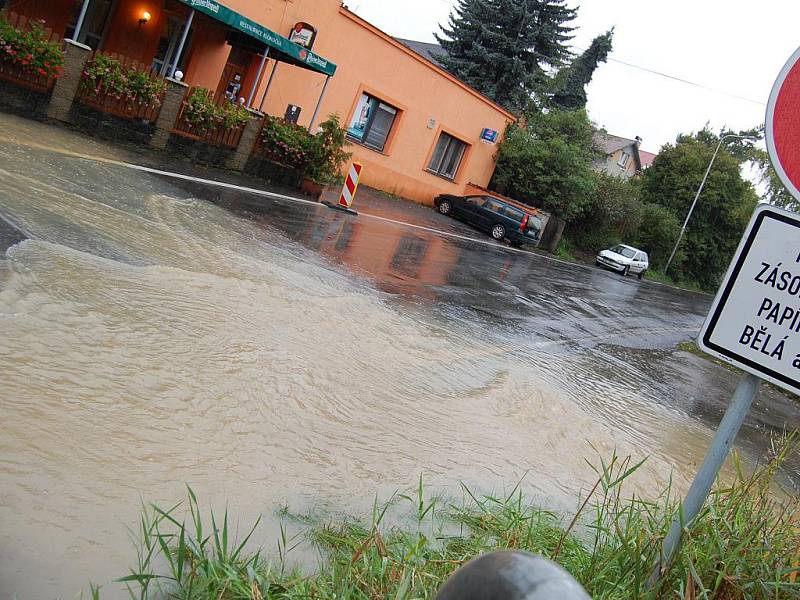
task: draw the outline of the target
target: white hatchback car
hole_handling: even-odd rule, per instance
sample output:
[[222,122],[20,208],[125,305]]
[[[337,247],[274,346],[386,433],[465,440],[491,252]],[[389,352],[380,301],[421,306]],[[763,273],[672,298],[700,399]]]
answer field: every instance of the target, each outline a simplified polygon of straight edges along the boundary
[[630,272],[637,275],[638,279],[642,279],[649,266],[649,259],[647,253],[638,249],[627,245],[619,244],[609,249],[601,251],[596,258],[596,265],[602,267],[613,270],[625,276]]

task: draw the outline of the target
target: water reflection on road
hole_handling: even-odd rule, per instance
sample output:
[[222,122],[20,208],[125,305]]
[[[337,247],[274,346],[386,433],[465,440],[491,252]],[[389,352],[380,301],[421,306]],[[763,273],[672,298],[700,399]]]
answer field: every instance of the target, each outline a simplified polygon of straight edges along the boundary
[[[130,562],[123,526],[134,521],[140,498],[166,503],[181,497],[185,482],[217,507],[228,501],[246,519],[286,503],[299,507],[315,503],[355,513],[367,509],[374,495],[410,486],[422,472],[434,489],[454,489],[460,480],[480,490],[514,483],[527,472],[526,487],[553,507],[574,508],[576,491],[592,485],[594,474],[582,459],[600,451],[651,457],[635,484],[645,495],[665,484],[673,468],[680,483],[701,457],[736,379],[691,355],[671,352],[676,342],[693,337],[709,304],[709,298],[366,216],[354,218],[321,206],[263,197],[135,173],[123,168],[0,144],[0,217],[30,238],[19,243],[11,232],[0,278],[0,587],[26,597],[72,596],[89,579],[108,581]],[[742,449],[751,463],[766,451],[769,431],[798,423],[797,409],[779,395],[761,397],[742,437]],[[404,209],[376,200],[362,212],[395,219]],[[471,233],[426,211],[426,223],[465,235]]]

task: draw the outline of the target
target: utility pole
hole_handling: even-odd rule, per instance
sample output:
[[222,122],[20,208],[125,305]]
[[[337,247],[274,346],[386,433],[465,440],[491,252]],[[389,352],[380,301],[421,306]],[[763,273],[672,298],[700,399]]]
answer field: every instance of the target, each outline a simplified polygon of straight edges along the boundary
[[709,175],[714,162],[720,150],[724,140],[736,138],[741,139],[752,139],[751,136],[746,136],[734,134],[728,134],[721,137],[698,189],[684,222],[677,240],[667,263],[663,271],[666,274],[677,251],[695,207]]

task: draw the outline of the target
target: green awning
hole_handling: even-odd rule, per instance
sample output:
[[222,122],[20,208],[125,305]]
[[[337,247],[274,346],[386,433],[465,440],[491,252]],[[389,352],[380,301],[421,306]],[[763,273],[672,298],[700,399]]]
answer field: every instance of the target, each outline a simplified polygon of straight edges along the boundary
[[206,15],[252,37],[289,58],[289,62],[331,76],[335,73],[337,66],[332,62],[327,60],[248,18],[243,16],[213,0],[180,0],[181,2]]

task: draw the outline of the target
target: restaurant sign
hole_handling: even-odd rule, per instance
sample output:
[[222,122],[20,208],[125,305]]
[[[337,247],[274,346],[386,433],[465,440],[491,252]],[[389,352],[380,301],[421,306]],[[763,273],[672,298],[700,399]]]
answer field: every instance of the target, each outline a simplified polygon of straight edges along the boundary
[[310,50],[313,46],[317,33],[316,29],[310,24],[303,22],[298,22],[292,29],[289,36],[289,40],[305,48]]
[[206,15],[231,27],[251,36],[265,44],[270,48],[277,50],[314,70],[332,77],[336,70],[335,64],[263,26],[213,0],[180,0],[181,2]]

